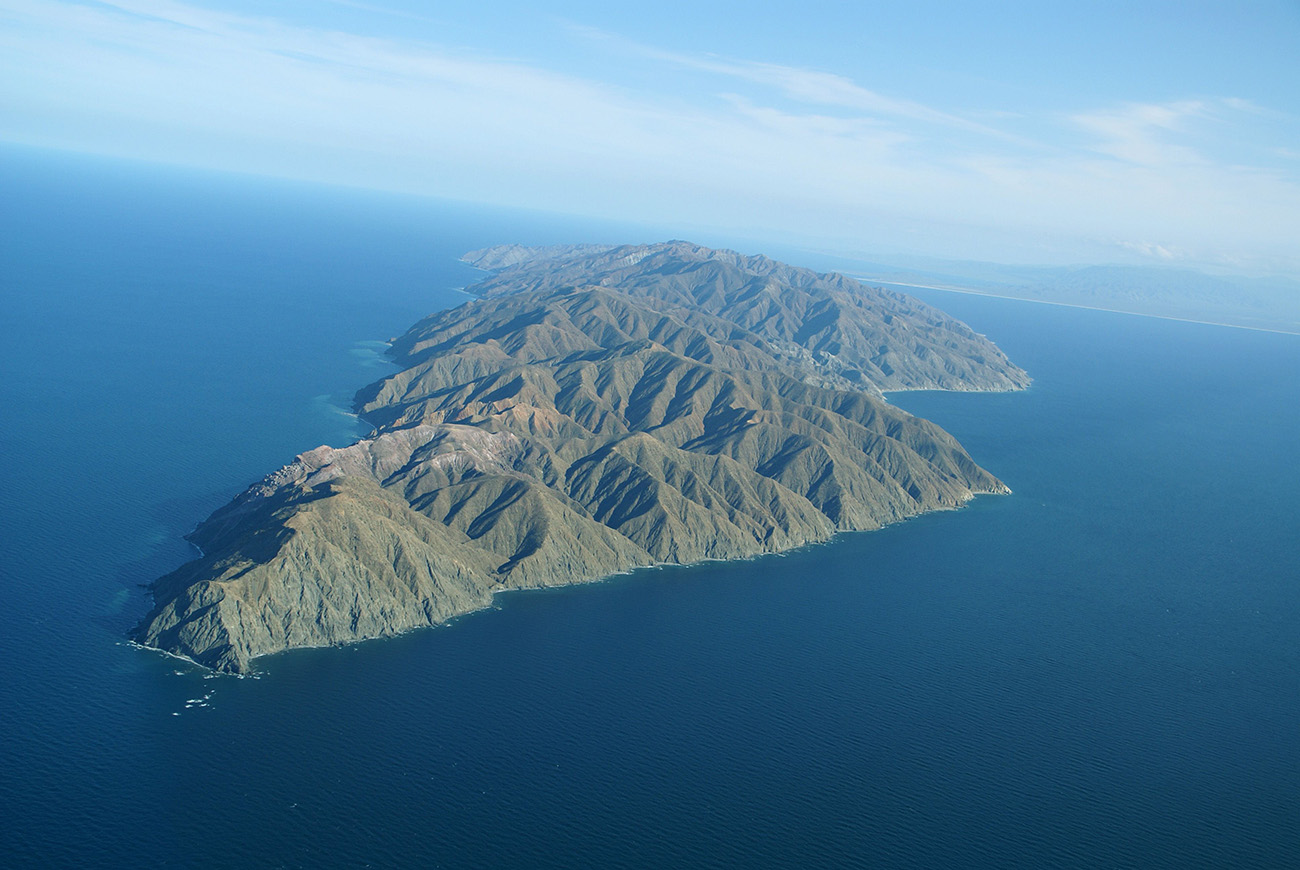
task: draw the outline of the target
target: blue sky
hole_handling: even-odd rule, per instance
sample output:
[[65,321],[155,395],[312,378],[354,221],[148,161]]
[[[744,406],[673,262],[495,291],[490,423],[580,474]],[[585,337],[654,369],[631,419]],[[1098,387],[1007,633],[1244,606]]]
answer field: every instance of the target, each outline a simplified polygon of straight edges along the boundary
[[1013,262],[1147,262],[1300,275],[1300,3],[766,3],[419,3],[391,0],[229,2],[0,0],[0,139],[17,143],[644,222],[690,234],[709,232],[875,258],[904,253]]

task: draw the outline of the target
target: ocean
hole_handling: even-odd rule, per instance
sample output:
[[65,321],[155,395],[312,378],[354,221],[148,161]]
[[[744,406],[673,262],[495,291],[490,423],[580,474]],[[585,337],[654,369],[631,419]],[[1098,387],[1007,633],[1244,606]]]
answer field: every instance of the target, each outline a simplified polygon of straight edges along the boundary
[[352,391],[392,370],[381,344],[430,310],[460,303],[478,273],[455,260],[463,251],[499,242],[656,241],[633,226],[8,148],[0,152],[0,405],[0,865],[16,867],[473,867],[1274,868],[1300,865],[1300,512],[1291,500],[1300,489],[1300,337],[929,291],[916,293],[988,335],[1036,378],[1029,391],[1010,394],[897,393],[890,400],[947,428],[1015,493],[778,557],[635,572],[600,584],[500,596],[495,609],[403,637],[262,658],[257,678],[217,677],[124,640],[150,603],[143,585],[194,555],[182,535],[254,480],[317,444],[345,445],[365,430],[347,411]]

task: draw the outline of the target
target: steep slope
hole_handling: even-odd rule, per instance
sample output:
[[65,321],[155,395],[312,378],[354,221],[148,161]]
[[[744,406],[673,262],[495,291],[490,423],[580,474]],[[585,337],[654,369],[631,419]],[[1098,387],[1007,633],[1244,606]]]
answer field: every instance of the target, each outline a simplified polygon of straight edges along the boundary
[[[975,494],[1007,492],[945,432],[876,398],[880,386],[931,387],[937,371],[959,389],[1017,386],[1028,379],[985,339],[919,303],[886,295],[862,300],[849,284],[771,261],[673,243],[645,248],[490,249],[472,256],[505,268],[477,287],[484,298],[425,318],[392,345],[403,370],[358,392],[357,407],[377,428],[370,437],[346,448],[318,447],[263,480],[210,517],[191,536],[205,555],[154,583],[156,606],[135,631],[136,639],[224,671],[245,672],[256,657],[281,650],[390,635],[484,607],[496,591],[584,582],[650,563],[742,558],[825,540],[838,531],[870,529],[930,510],[958,507]],[[879,341],[870,370],[861,360],[866,341]],[[888,336],[908,338],[910,345],[889,345]],[[887,376],[879,362],[899,360]],[[961,356],[974,346],[980,359]]]
[[860,389],[1006,390],[1027,387],[1030,378],[991,342],[941,312],[903,294],[871,287],[839,274],[821,274],[761,257],[709,249],[677,240],[655,245],[532,249],[490,248],[465,255],[470,265],[511,264],[473,289],[485,297],[571,286],[596,285],[616,288],[621,292],[665,310],[702,312],[732,322],[775,344],[782,351],[808,355],[816,367],[841,373]]

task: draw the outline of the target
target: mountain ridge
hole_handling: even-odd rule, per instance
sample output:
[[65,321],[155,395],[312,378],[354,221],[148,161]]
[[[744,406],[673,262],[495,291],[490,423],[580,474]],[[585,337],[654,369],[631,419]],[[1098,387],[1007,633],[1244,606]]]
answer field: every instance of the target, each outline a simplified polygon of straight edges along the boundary
[[673,242],[638,246],[501,246],[468,253],[465,261],[498,268],[469,291],[480,298],[420,320],[390,346],[402,370],[358,391],[355,407],[376,430],[351,446],[306,451],[216,511],[190,535],[204,555],[154,582],[155,607],[133,632],[134,639],[221,671],[248,672],[257,657],[296,647],[345,643],[437,624],[488,605],[496,591],[587,582],[644,565],[744,558],[823,541],[840,531],[873,529],[930,510],[958,508],[976,494],[1010,492],[942,429],[883,402],[882,389],[1020,389],[1030,382],[990,341],[940,312],[904,296],[762,258]]

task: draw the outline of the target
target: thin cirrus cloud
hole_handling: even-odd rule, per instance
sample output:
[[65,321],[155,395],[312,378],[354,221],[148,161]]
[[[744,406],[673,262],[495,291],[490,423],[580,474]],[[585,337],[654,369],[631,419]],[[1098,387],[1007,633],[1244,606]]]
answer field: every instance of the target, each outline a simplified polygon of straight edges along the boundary
[[[1204,100],[1191,100],[1165,104],[1135,104],[1099,112],[1076,114],[1072,119],[1080,128],[1096,137],[1093,148],[1099,152],[1133,164],[1156,166],[1175,164],[1207,164],[1206,158],[1191,147],[1171,141],[1171,137],[1185,135],[1189,122],[1209,117],[1212,109]],[[1221,100],[1220,105],[1233,108],[1241,101]]]
[[[961,248],[962,227],[1029,240],[1026,258],[1042,236],[1093,240],[1156,259],[1276,259],[1291,246],[1281,227],[1300,225],[1300,195],[1285,141],[1259,144],[1273,164],[1211,156],[1201,141],[1241,139],[1268,111],[1240,98],[1209,98],[1131,104],[1029,117],[1011,107],[961,113],[878,93],[838,73],[633,46],[644,62],[687,75],[689,84],[622,86],[596,68],[579,75],[528,62],[401,37],[373,37],[224,12],[169,0],[126,0],[97,4],[0,0],[6,23],[0,31],[0,137],[12,141],[667,224],[718,227],[786,241],[819,238],[847,249],[909,244],[928,253],[978,256],[981,251]],[[907,236],[889,234],[902,222],[910,226]]]
[[683,68],[732,78],[772,88],[793,101],[867,112],[876,116],[946,126],[1010,141],[1024,141],[1004,131],[912,101],[889,97],[861,86],[848,77],[835,73],[764,62],[732,59],[715,56],[700,57],[668,51],[622,39],[590,28],[574,28],[574,31],[595,39],[617,43],[623,51]]

